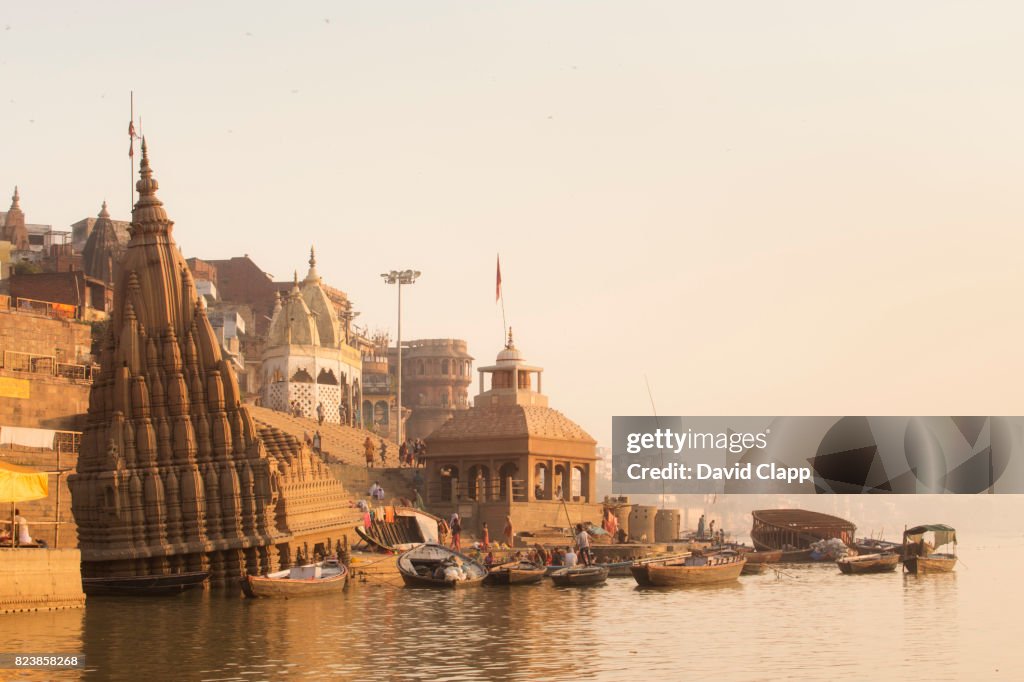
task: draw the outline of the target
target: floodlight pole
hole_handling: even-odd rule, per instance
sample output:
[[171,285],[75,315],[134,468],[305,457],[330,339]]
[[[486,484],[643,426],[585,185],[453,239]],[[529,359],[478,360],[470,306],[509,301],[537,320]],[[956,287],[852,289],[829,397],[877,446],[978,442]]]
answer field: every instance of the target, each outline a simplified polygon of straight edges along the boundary
[[412,285],[421,274],[421,272],[407,269],[402,271],[393,270],[387,273],[382,273],[380,277],[384,278],[386,284],[398,284],[398,307],[397,340],[396,344],[397,352],[397,382],[396,391],[397,413],[397,442],[400,447],[403,442],[402,403],[402,344],[401,340],[402,304],[402,284]]

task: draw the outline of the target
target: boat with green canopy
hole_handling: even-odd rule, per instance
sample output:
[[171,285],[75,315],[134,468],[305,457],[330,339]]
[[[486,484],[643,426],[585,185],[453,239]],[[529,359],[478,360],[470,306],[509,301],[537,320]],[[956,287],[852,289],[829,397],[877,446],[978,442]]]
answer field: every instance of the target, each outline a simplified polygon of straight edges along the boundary
[[[904,571],[915,574],[948,573],[953,571],[957,562],[956,550],[957,540],[955,528],[942,524],[919,525],[904,531],[903,542]],[[936,553],[935,550],[946,545],[952,546],[952,553]]]

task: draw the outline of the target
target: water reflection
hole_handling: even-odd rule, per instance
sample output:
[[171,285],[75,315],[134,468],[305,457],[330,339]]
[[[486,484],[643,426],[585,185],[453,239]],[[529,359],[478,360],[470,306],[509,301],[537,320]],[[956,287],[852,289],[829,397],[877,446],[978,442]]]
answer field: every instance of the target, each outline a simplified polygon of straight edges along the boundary
[[[724,680],[754,680],[783,674],[793,680],[852,678],[883,668],[887,677],[942,679],[984,678],[1023,663],[1014,615],[1024,609],[1024,593],[1007,581],[1004,570],[1024,557],[1021,547],[962,550],[969,567],[947,575],[912,576],[899,574],[843,575],[831,565],[791,565],[761,575],[743,576],[738,584],[687,589],[638,589],[631,578],[610,579],[605,586],[585,589],[555,588],[549,581],[530,586],[449,591],[416,590],[371,583],[355,584],[343,594],[328,599],[246,600],[226,591],[145,600],[90,598],[85,611],[19,615],[3,620],[9,643],[39,651],[86,652],[90,667],[83,679],[95,680],[184,679],[208,680],[313,679],[511,679],[676,679],[710,674]],[[33,679],[77,679],[78,673],[52,674]]]

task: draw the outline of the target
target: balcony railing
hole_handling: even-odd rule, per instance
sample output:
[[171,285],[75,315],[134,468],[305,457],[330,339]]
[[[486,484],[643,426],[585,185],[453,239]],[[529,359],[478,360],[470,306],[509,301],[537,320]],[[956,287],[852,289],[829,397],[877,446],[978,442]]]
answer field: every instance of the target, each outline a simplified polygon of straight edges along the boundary
[[74,380],[91,380],[93,367],[89,365],[59,362],[55,356],[5,350],[2,357],[3,361],[2,368],[9,371],[30,373],[61,377]]

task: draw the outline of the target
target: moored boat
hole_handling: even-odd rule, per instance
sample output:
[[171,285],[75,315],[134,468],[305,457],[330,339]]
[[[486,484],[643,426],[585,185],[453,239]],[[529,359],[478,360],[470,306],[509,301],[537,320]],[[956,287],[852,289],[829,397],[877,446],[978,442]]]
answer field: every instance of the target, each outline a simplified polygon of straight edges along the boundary
[[[915,527],[904,531],[903,544],[903,563],[905,571],[916,574],[948,573],[953,571],[957,562],[956,549],[957,540],[955,528],[942,524],[929,524]],[[935,553],[934,550],[948,544],[953,546],[953,553]],[[933,542],[929,543],[925,537],[930,532]]]
[[894,571],[899,561],[899,556],[894,553],[877,553],[871,554],[845,557],[836,561],[838,568],[845,574],[862,574]]
[[528,562],[521,561],[492,567],[489,571],[485,583],[492,585],[520,585],[540,582],[545,576],[546,572],[544,567]]
[[438,523],[441,521],[440,517],[412,507],[378,507],[374,509],[376,515],[370,523],[369,527],[362,525],[356,526],[355,531],[368,545],[389,551],[402,552],[423,544],[437,543],[439,539]]
[[209,578],[209,571],[196,571],[183,573],[162,575],[124,576],[81,578],[83,590],[87,595],[155,596],[178,594],[201,585]]
[[467,556],[437,544],[423,544],[404,553],[397,559],[397,567],[406,587],[417,587],[451,589],[479,586],[488,575],[487,569]]
[[640,587],[650,587],[654,585],[650,580],[648,574],[649,566],[656,565],[681,564],[691,556],[690,552],[657,557],[653,557],[637,561],[632,564],[629,571]]
[[753,523],[750,535],[754,547],[760,551],[783,550],[780,562],[801,562],[825,559],[824,555],[816,558],[812,545],[820,541],[836,539],[848,547],[854,543],[855,525],[841,518],[812,511],[797,509],[770,509],[752,511]]
[[657,587],[695,586],[721,583],[735,581],[741,573],[746,562],[742,555],[733,555],[729,556],[716,556],[705,558],[694,557],[681,564],[652,565],[648,567],[647,577],[652,584]]
[[600,566],[575,566],[577,567],[564,568],[551,574],[551,578],[555,585],[560,587],[575,586],[589,586],[603,584],[606,580],[608,576],[608,570]]
[[341,592],[345,587],[348,575],[347,567],[335,559],[328,559],[317,563],[294,567],[262,576],[248,575],[241,579],[243,591],[249,597],[262,597],[291,598],[320,595]]

